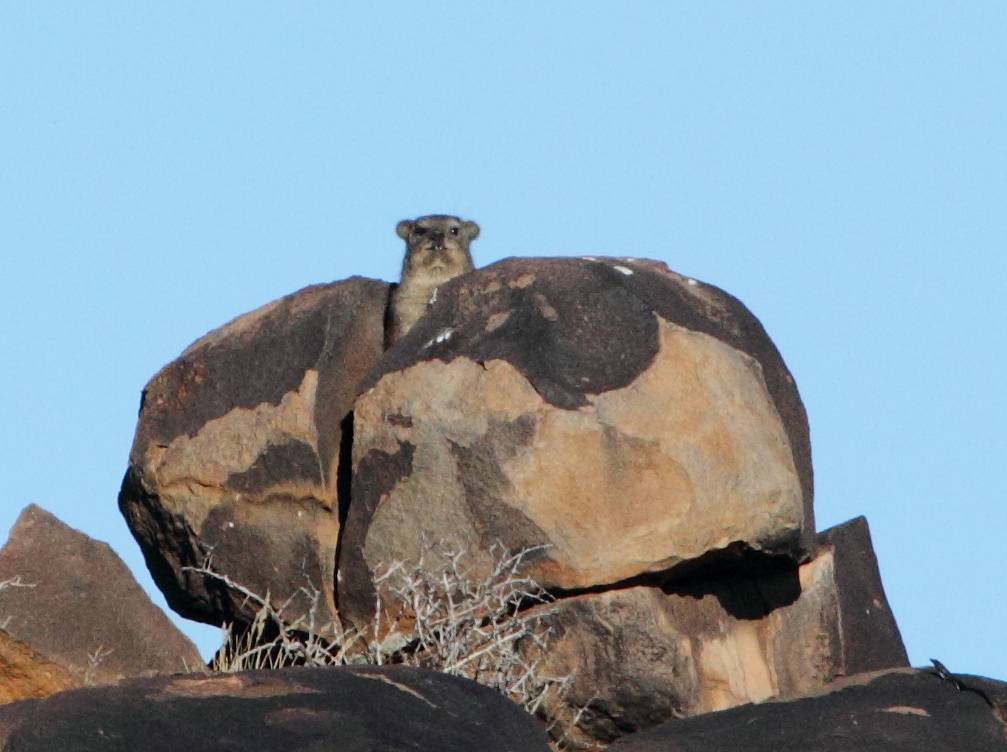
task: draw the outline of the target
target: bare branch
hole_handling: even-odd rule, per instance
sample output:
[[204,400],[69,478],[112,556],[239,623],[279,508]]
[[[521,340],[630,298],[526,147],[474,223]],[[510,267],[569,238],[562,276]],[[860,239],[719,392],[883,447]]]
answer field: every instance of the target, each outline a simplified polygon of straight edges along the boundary
[[[268,592],[263,597],[212,568],[209,557],[202,566],[184,569],[220,581],[258,609],[251,624],[239,632],[231,624],[223,627],[224,644],[213,659],[213,670],[232,671],[293,665],[406,664],[468,678],[495,689],[549,722],[555,749],[570,749],[565,732],[575,725],[584,709],[576,713],[563,701],[572,684],[573,676],[543,676],[536,656],[545,655],[551,634],[546,619],[553,612],[548,606],[527,610],[530,605],[548,604],[552,599],[547,591],[523,572],[530,556],[546,547],[542,546],[511,553],[499,543],[491,547],[489,569],[474,570],[467,549],[443,543],[434,546],[423,542],[416,562],[395,561],[379,568],[373,579],[376,590],[373,616],[366,634],[356,630],[341,631],[328,623],[325,640],[317,634],[321,592],[310,583],[287,598],[281,605],[273,606]],[[295,618],[287,616],[296,598],[307,598],[310,607]]]

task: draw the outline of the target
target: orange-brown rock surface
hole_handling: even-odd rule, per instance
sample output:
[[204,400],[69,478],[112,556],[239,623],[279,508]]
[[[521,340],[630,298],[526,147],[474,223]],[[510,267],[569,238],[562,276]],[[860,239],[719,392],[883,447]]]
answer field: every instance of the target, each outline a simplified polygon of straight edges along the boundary
[[286,612],[292,619],[311,602],[301,588],[313,587],[321,592],[320,624],[337,619],[332,592],[339,525],[339,488],[343,471],[340,454],[347,416],[359,382],[381,355],[388,285],[372,280],[357,278],[310,287],[261,307],[202,337],[151,379],[145,388],[129,464],[118,503],[146,558],[148,566],[173,608],[187,617],[210,623],[247,622],[254,608],[218,580],[190,572],[212,554],[211,568],[261,595],[270,594],[276,607],[294,597]]
[[[120,558],[107,545],[69,527],[43,509],[31,504],[19,516],[4,547],[0,551],[0,581],[15,580],[21,584],[0,589],[0,619],[7,636],[59,669],[41,668],[53,671],[53,689],[61,689],[69,676],[74,683],[111,683],[127,677],[180,672],[202,666],[202,660],[194,646],[148,598]],[[27,654],[11,645],[11,661],[16,656],[26,659]]]
[[82,686],[82,680],[74,676],[65,668],[45,658],[20,641],[14,639],[0,629],[0,705],[23,699],[39,699],[67,689]]
[[497,540],[510,549],[544,546],[529,573],[548,588],[575,589],[608,585],[650,573],[668,572],[702,558],[730,558],[747,549],[802,560],[810,554],[813,531],[811,466],[806,417],[792,378],[761,325],[737,300],[719,290],[675,274],[659,263],[616,259],[510,259],[454,280],[442,288],[425,318],[383,358],[354,406],[353,497],[341,546],[339,605],[353,620],[367,620],[374,599],[370,581],[380,564],[417,556],[424,540],[456,540],[484,552]]

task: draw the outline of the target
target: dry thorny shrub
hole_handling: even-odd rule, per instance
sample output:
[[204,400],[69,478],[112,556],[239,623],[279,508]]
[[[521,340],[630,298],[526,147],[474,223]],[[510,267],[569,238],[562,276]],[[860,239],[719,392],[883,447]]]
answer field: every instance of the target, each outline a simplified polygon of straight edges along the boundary
[[[287,666],[325,666],[349,664],[410,665],[468,678],[497,690],[529,712],[550,719],[553,738],[562,737],[561,729],[575,726],[581,713],[560,711],[574,676],[551,676],[540,671],[538,656],[545,655],[551,631],[544,619],[551,596],[535,580],[522,573],[527,558],[541,548],[528,548],[512,554],[498,543],[491,548],[493,567],[488,574],[475,575],[467,564],[466,549],[443,544],[425,547],[415,562],[393,562],[375,577],[376,593],[374,617],[368,631],[338,631],[316,622],[321,592],[309,585],[275,608],[268,593],[260,596],[213,569],[209,558],[202,567],[188,569],[222,581],[258,609],[251,625],[240,632],[225,624],[224,642],[211,664],[212,670],[228,672]],[[295,619],[286,616],[293,599],[307,597],[311,606]],[[557,748],[564,748],[562,738],[557,738]]]
[[[379,597],[376,607],[375,634],[380,633],[381,595],[390,601],[393,608],[407,615],[411,628],[405,633],[394,631],[381,643],[376,655],[379,663],[387,652],[397,662],[466,677],[501,692],[533,713],[538,713],[550,696],[563,696],[573,678],[544,675],[539,669],[537,655],[545,654],[550,634],[543,609],[523,610],[526,606],[548,602],[551,598],[540,585],[520,572],[528,555],[539,549],[528,549],[512,554],[497,544],[491,550],[494,565],[489,575],[475,577],[466,565],[464,549],[425,551],[413,565],[393,564],[375,579]],[[427,566],[426,559],[440,559],[441,565]]]
[[[261,596],[212,568],[212,561],[208,556],[201,567],[183,567],[185,569],[220,581],[244,597],[244,602],[253,604],[257,609],[250,625],[240,631],[229,623],[224,623],[222,644],[210,663],[211,670],[219,672],[233,672],[264,669],[274,669],[286,666],[331,666],[363,661],[354,660],[363,636],[354,630],[334,632],[331,625],[319,625],[316,618],[322,593],[311,585],[300,588],[283,603],[274,608],[269,591]],[[311,605],[294,619],[287,616],[292,602],[306,597]],[[329,634],[328,638],[322,637],[321,633]]]

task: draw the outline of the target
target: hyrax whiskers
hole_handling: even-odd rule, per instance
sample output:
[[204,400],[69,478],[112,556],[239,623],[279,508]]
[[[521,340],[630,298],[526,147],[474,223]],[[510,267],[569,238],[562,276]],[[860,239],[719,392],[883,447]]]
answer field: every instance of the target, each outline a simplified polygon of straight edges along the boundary
[[392,294],[391,307],[391,319],[388,340],[389,346],[406,334],[420,318],[435,295],[437,288],[449,280],[474,269],[469,247],[471,241],[478,237],[480,229],[476,223],[448,215],[430,215],[399,222],[396,229],[397,234],[406,241],[406,251],[399,284]]

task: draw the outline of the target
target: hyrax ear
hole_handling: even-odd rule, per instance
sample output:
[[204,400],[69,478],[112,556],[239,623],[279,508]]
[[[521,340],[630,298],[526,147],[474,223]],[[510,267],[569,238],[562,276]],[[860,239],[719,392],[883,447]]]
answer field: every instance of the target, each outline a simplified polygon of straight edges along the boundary
[[470,241],[476,239],[480,232],[479,225],[471,221],[465,221],[462,226],[468,240]]
[[410,220],[402,220],[397,224],[396,231],[397,235],[402,239],[407,240],[414,224],[414,222]]

